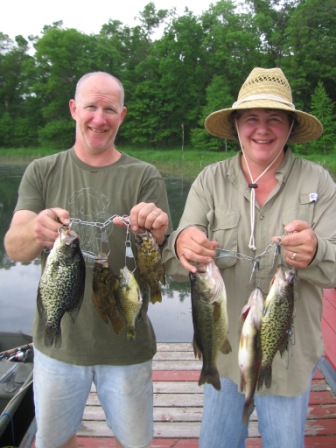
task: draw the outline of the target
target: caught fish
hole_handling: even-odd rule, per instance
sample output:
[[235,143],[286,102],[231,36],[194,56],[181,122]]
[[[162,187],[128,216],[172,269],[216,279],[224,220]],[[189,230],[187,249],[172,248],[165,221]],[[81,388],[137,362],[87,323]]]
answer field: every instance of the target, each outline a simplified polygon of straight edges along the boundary
[[106,323],[111,322],[114,332],[118,335],[124,326],[124,324],[117,307],[115,296],[115,289],[116,277],[110,268],[108,258],[106,254],[101,254],[95,261],[93,267],[93,279],[92,284],[93,294],[92,299],[95,306],[101,317]]
[[258,383],[258,390],[265,384],[266,388],[270,388],[272,381],[272,362],[278,350],[282,356],[287,347],[293,320],[294,306],[294,285],[296,277],[296,271],[280,265],[272,280],[269,292],[266,298],[264,314],[261,325],[260,334],[262,357]]
[[135,241],[137,250],[136,257],[136,261],[139,272],[141,290],[145,296],[149,293],[150,300],[153,304],[157,302],[162,302],[162,297],[160,285],[165,285],[165,274],[164,267],[161,260],[161,251],[151,232],[145,229],[140,229],[135,236]]
[[61,320],[67,311],[74,323],[79,311],[84,297],[85,279],[85,262],[80,247],[78,234],[64,226],[59,227],[59,234],[47,258],[45,267],[40,279],[37,295],[37,305],[39,313],[42,318],[46,317],[45,340],[46,345],[50,346],[54,344],[58,347],[61,345]]
[[140,312],[142,304],[142,298],[139,286],[132,272],[126,266],[120,270],[120,273],[117,278],[115,288],[115,296],[118,309],[125,323],[127,332],[127,336],[129,340],[134,340],[136,336],[135,326],[136,320]]
[[192,315],[194,331],[193,345],[195,356],[203,360],[202,368],[198,384],[201,385],[207,383],[212,384],[215,389],[220,390],[220,380],[216,362],[219,350],[224,353],[228,353],[232,350],[227,337],[228,326],[227,301],[225,285],[219,270],[213,261],[201,272],[190,273],[191,289]]
[[240,389],[242,393],[245,393],[245,401],[242,419],[243,423],[247,423],[254,402],[253,398],[258,379],[261,359],[260,334],[260,329],[263,315],[264,303],[264,296],[260,288],[257,288],[251,292],[248,302],[242,310],[241,316],[244,322],[242,328],[238,354],[238,361],[241,374],[241,382]]

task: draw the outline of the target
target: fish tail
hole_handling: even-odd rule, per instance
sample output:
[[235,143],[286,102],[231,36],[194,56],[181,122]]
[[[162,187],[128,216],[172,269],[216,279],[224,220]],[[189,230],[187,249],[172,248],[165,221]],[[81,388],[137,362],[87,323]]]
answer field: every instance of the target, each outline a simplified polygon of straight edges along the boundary
[[49,324],[48,324],[46,325],[45,334],[45,342],[46,346],[51,347],[49,346],[55,345],[56,347],[60,347],[62,342],[61,337],[61,329]]
[[268,364],[261,366],[259,374],[257,390],[258,389],[262,388],[264,384],[268,390],[271,386],[272,382],[272,366]]
[[245,400],[242,416],[242,420],[243,424],[247,424],[249,420],[249,418],[252,412],[254,404],[254,400],[253,396],[248,399]]
[[113,316],[111,317],[110,315],[110,320],[112,325],[113,331],[114,329],[115,334],[119,335],[120,332],[124,326],[124,324],[122,320]]
[[217,368],[216,367],[206,368],[202,368],[198,384],[200,386],[206,383],[211,384],[216,390],[220,390],[221,388],[219,373]]
[[133,327],[128,327],[127,332],[127,337],[129,341],[132,341],[136,339],[136,335],[135,328]]
[[161,290],[159,289],[157,290],[152,290],[151,299],[151,303],[154,304],[157,302],[161,303],[162,301],[162,297]]

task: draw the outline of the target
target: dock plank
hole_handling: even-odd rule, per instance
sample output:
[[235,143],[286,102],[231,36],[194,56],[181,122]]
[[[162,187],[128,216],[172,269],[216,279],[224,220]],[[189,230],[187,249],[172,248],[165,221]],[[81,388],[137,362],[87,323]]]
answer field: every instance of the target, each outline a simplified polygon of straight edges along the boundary
[[[158,351],[153,361],[154,415],[154,438],[150,448],[197,448],[202,415],[203,397],[203,387],[197,386],[201,367],[201,361],[195,359],[191,343],[158,343]],[[336,448],[336,399],[320,370],[316,371],[313,382],[305,430],[305,448]],[[97,397],[94,386],[93,386],[88,398],[83,418],[82,426],[78,434],[78,443],[80,448],[114,448],[115,440],[105,421],[105,416]],[[253,412],[250,422],[248,437],[246,444],[247,448],[261,448],[261,440],[258,430],[257,413]]]

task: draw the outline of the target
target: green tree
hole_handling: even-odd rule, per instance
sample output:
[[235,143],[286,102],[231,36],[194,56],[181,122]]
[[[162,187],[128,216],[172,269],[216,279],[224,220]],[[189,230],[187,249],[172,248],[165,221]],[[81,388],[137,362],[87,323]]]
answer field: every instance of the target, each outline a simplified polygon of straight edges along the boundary
[[204,56],[202,52],[203,33],[201,25],[195,16],[188,12],[184,16],[173,20],[171,24],[165,30],[162,38],[153,42],[145,60],[136,67],[136,72],[139,77],[129,109],[129,115],[124,125],[132,141],[139,143],[149,142],[155,145],[168,145],[181,141],[182,125],[187,138],[190,129],[196,125],[202,101],[205,84],[204,69]]
[[309,148],[311,150],[314,152],[321,152],[326,153],[333,150],[335,146],[336,134],[336,125],[335,120],[333,114],[334,105],[331,100],[328,96],[322,82],[319,82],[312,96],[311,103],[311,113],[318,118],[321,122],[323,126],[323,133],[321,137],[317,140],[310,143]]
[[304,109],[309,110],[311,95],[319,82],[322,82],[329,97],[335,102],[336,100],[336,67],[334,63],[336,51],[336,4],[335,0],[301,0],[296,8],[291,13],[287,30],[289,50],[290,55],[286,61],[285,67],[291,82],[292,88],[297,99],[296,104]]
[[260,52],[261,43],[257,30],[254,26],[252,13],[237,13],[237,7],[233,1],[229,0],[221,0],[216,4],[210,6],[209,10],[201,16],[202,25],[204,36],[203,46],[207,57],[206,63],[208,84],[210,84],[213,76],[220,76],[224,75],[228,81],[230,91],[233,96],[236,96],[242,82],[246,77],[247,73],[256,65],[264,65],[264,55]]
[[234,101],[234,97],[230,93],[228,78],[224,75],[217,75],[212,78],[211,84],[206,88],[206,104],[202,109],[201,117],[199,121],[199,127],[192,130],[191,138],[191,142],[194,148],[214,150],[223,151],[221,150],[237,149],[237,146],[232,142],[212,136],[205,130],[204,123],[205,120],[208,115],[217,110],[230,107]]
[[29,93],[29,82],[26,69],[32,61],[32,56],[28,55],[29,43],[20,35],[16,37],[14,42],[1,32],[0,34],[0,99],[2,106],[0,113],[0,146],[5,147],[19,147],[24,146],[27,142],[34,145],[37,141],[36,126],[37,128],[36,114],[25,115],[27,110],[26,106]]

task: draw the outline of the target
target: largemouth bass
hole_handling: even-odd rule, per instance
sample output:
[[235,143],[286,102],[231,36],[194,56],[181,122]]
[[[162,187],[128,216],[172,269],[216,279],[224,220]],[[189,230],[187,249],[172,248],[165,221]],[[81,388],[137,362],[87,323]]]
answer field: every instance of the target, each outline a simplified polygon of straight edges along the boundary
[[80,247],[78,234],[64,226],[59,228],[59,234],[48,256],[44,270],[40,278],[37,295],[37,307],[41,318],[46,318],[45,339],[46,345],[50,346],[54,344],[58,347],[61,345],[61,320],[67,311],[74,323],[79,311],[84,297],[85,279],[85,262]]
[[241,382],[240,389],[242,393],[245,393],[245,401],[242,418],[243,423],[247,423],[255,399],[253,399],[258,379],[261,360],[260,331],[264,307],[264,296],[260,288],[257,288],[251,292],[248,302],[242,310],[241,317],[244,322],[242,328],[239,348],[238,353],[238,361],[241,374]]
[[193,345],[195,356],[203,360],[203,364],[198,384],[211,383],[215,389],[220,390],[220,380],[216,362],[219,350],[224,353],[228,353],[232,350],[227,337],[228,326],[227,301],[225,285],[219,270],[213,261],[212,262],[205,267],[204,272],[190,273],[191,289],[192,315],[194,331]]
[[116,278],[115,274],[111,271],[107,255],[102,254],[94,261],[93,272],[93,278],[92,282],[93,294],[92,299],[95,307],[104,321],[105,323],[111,322],[114,332],[118,335],[124,326],[124,324],[117,307],[115,296],[115,288]]
[[140,312],[142,304],[142,298],[140,289],[137,281],[131,271],[126,266],[120,270],[120,273],[117,277],[115,288],[115,296],[118,309],[125,323],[127,332],[127,336],[129,340],[134,340],[136,337],[136,333],[135,328],[136,320]]
[[272,280],[269,292],[266,298],[264,314],[261,325],[260,334],[262,357],[258,383],[258,390],[264,385],[270,389],[272,382],[272,362],[278,350],[282,356],[287,347],[293,321],[294,303],[294,285],[296,277],[296,271],[280,265]]
[[162,302],[162,297],[160,285],[165,285],[165,273],[161,258],[161,252],[157,243],[151,232],[145,229],[139,229],[135,236],[136,250],[136,261],[138,269],[139,269],[140,285],[143,295],[147,297],[149,295],[151,303]]

